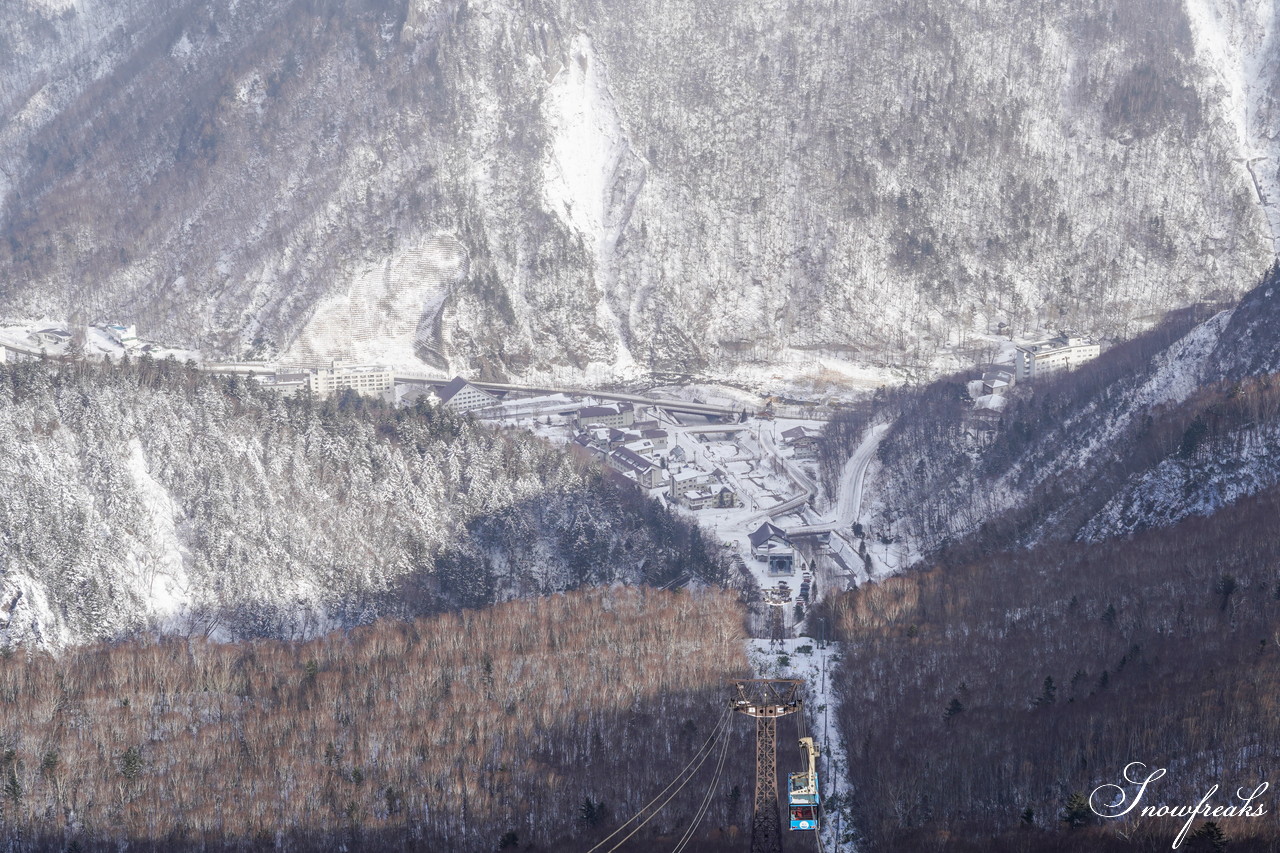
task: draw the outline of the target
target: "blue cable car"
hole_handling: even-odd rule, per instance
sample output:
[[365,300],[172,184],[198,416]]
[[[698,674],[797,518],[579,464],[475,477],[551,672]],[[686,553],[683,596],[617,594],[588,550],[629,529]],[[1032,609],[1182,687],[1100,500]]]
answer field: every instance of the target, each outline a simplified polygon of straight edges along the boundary
[[808,769],[789,774],[788,783],[788,803],[791,831],[817,830],[819,826],[819,814],[820,804],[816,766],[817,749],[812,738],[808,737],[800,739],[800,748],[807,758]]

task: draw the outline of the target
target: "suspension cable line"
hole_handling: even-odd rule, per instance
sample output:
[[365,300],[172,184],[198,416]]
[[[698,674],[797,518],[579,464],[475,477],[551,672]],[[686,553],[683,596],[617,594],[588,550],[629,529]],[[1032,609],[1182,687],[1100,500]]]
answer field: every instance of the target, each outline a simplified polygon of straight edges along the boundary
[[[665,806],[692,780],[693,776],[714,750],[708,748],[699,760],[697,764],[676,790],[671,793],[663,802],[659,804],[651,814],[642,821],[630,832],[605,853],[612,853],[624,844],[651,820],[658,815]],[[721,736],[727,740],[729,728],[726,724],[721,731]]]
[[722,741],[719,759],[706,793],[700,806],[692,822],[674,849],[672,853],[681,853],[692,839],[694,832],[709,810],[714,793],[720,781],[726,760],[730,739],[726,735]]
[[639,809],[635,814],[587,851],[592,853],[602,847],[666,795],[669,790],[687,774],[688,776],[666,801],[662,802],[653,813],[606,853],[610,853],[627,840],[665,806],[667,802],[685,786],[709,755],[717,738],[728,730],[727,723],[733,710],[726,708],[710,735],[685,766],[677,774],[668,785],[651,800]]

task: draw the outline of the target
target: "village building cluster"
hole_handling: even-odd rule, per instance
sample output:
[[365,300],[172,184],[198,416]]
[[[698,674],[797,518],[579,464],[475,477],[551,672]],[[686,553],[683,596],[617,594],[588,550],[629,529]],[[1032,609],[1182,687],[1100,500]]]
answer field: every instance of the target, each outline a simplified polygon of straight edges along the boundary
[[[834,558],[824,564],[809,551],[832,551],[811,534],[797,545],[781,525],[786,517],[803,526],[813,488],[796,467],[817,456],[822,435],[811,420],[785,428],[770,417],[746,424],[746,412],[689,413],[676,407],[612,398],[607,394],[580,397],[564,393],[531,393],[455,377],[448,381],[398,375],[390,366],[327,361],[208,363],[199,367],[217,373],[242,375],[284,396],[309,395],[320,399],[349,393],[378,398],[401,408],[422,402],[512,427],[527,426],[555,441],[566,442],[575,455],[599,462],[606,474],[632,483],[666,505],[697,515],[717,534],[743,574],[762,583],[780,583],[771,593],[778,600],[793,601],[787,581],[799,570],[803,575],[798,602],[808,603],[810,572],[830,562],[838,576],[853,577],[847,562]],[[139,340],[135,326],[111,323],[86,328],[76,334],[63,327],[34,324],[7,329],[0,337],[0,363],[79,354],[91,357],[125,358],[131,353],[163,353],[159,346]],[[199,354],[169,351],[190,360]],[[744,557],[757,567],[749,570]]]
[[394,375],[390,367],[370,365],[347,365],[332,361],[325,364],[301,365],[282,367],[275,372],[256,377],[261,384],[285,396],[293,396],[304,391],[318,397],[326,397],[349,390],[358,394],[372,396],[389,394],[395,387]]
[[[0,363],[14,363],[37,360],[43,357],[64,358],[74,355],[114,355],[137,352],[148,353],[159,349],[158,345],[145,342],[138,338],[135,325],[100,324],[81,328],[75,333],[65,326],[51,326],[37,325],[7,329],[0,343]],[[86,343],[91,340],[97,345],[87,349]]]
[[971,394],[978,402],[978,408],[1002,409],[1004,395],[1018,382],[1027,382],[1078,367],[1100,355],[1100,345],[1093,340],[1065,331],[1053,338],[1015,345],[1013,363],[992,365],[983,372],[981,378],[970,384]]
[[671,502],[693,510],[712,508],[732,508],[740,505],[740,500],[722,468],[704,469],[694,464],[684,449],[671,441],[671,435],[654,416],[638,413],[635,405],[627,401],[608,405],[586,405],[567,414],[575,432],[571,442],[572,449],[582,457],[597,459],[609,470],[649,491],[663,490]]
[[[694,455],[676,441],[656,411],[627,402],[573,401],[567,399],[542,411],[553,412],[568,430],[571,450],[583,458],[597,460],[611,475],[626,479],[655,496],[661,495],[670,503],[694,511],[742,507],[743,501],[724,468],[689,458]],[[267,386],[290,396],[304,390],[319,397],[350,390],[360,394],[377,395],[398,406],[412,406],[420,399],[458,413],[509,421],[517,411],[503,393],[488,390],[459,376],[439,387],[413,382],[397,383],[390,368],[362,365],[329,364],[301,366],[258,377]],[[797,426],[781,432],[781,439],[796,459],[811,459],[816,455],[821,432],[809,426]],[[726,441],[730,438],[729,427],[722,432],[713,426],[705,426],[692,438],[696,442]]]

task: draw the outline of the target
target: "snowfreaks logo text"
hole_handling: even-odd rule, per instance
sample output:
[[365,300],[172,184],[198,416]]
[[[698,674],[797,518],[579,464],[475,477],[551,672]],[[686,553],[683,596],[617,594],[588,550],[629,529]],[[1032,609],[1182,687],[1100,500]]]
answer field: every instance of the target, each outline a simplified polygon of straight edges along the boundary
[[[1209,818],[1232,817],[1259,817],[1267,814],[1265,806],[1254,802],[1269,788],[1269,783],[1263,781],[1250,792],[1243,788],[1237,789],[1235,796],[1240,804],[1212,805],[1212,799],[1221,786],[1214,784],[1195,805],[1146,805],[1137,813],[1143,817],[1169,817],[1187,820],[1171,846],[1176,850],[1185,838],[1193,822],[1199,817]],[[1150,784],[1166,775],[1166,768],[1157,768],[1142,776],[1146,769],[1142,762],[1132,762],[1123,769],[1124,781],[1139,787],[1132,794],[1123,786],[1116,784],[1102,784],[1089,795],[1089,806],[1094,813],[1103,818],[1120,818],[1134,811],[1142,801]]]

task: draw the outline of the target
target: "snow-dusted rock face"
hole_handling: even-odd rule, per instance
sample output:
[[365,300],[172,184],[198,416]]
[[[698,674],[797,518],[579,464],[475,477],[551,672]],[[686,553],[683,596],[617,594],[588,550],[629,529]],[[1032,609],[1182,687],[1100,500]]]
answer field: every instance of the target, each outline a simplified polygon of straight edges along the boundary
[[1280,431],[1272,424],[1265,429],[1245,431],[1232,437],[1232,442],[1220,442],[1217,451],[1230,445],[1230,453],[1218,458],[1209,452],[1193,459],[1167,458],[1150,470],[1134,477],[1079,531],[1078,538],[1085,541],[1098,541],[1154,527],[1165,527],[1192,516],[1210,516],[1229,504],[1280,484]]
[[1164,309],[1240,292],[1271,261],[1274,226],[1264,209],[1276,191],[1272,0],[1110,0],[1106,2],[761,2],[398,0],[379,2],[84,0],[63,3],[14,0],[0,20],[0,311],[129,320],[150,335],[216,352],[366,357],[492,375],[577,379],[664,373],[722,376],[747,363],[777,363],[804,353],[878,364],[926,364],[941,349],[1002,321],[1018,330],[1051,323],[1124,338]]
[[298,359],[339,358],[368,363],[413,364],[419,360],[435,366],[446,367],[443,310],[454,287],[465,276],[468,266],[465,247],[449,234],[437,234],[420,245],[407,248],[383,259],[377,266],[359,272],[345,291],[323,298],[286,355]]
[[1227,120],[1232,123],[1240,156],[1248,168],[1259,202],[1264,209],[1273,241],[1280,236],[1280,164],[1277,160],[1277,75],[1280,70],[1280,57],[1276,52],[1277,5],[1274,0],[1187,0],[1186,7],[1196,45],[1196,52],[1203,65],[1212,70]]

